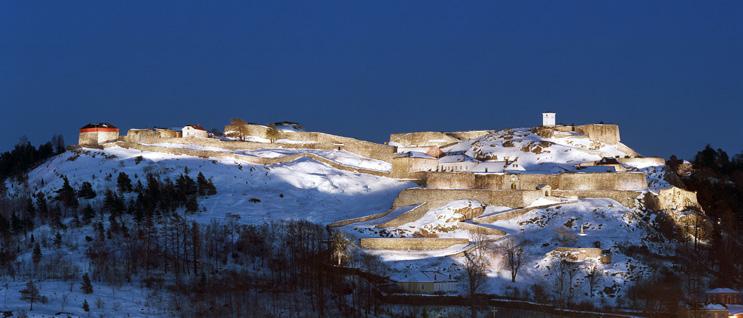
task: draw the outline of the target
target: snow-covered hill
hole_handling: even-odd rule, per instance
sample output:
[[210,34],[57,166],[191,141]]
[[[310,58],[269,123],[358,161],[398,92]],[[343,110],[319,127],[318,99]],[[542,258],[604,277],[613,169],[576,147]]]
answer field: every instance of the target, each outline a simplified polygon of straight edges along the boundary
[[[100,195],[93,202],[102,201],[102,195],[106,189],[116,190],[116,177],[121,172],[128,174],[135,185],[138,181],[146,185],[146,174],[153,174],[173,180],[186,171],[193,179],[200,172],[213,181],[218,191],[217,195],[203,198],[199,203],[202,211],[192,216],[207,223],[213,219],[223,219],[229,215],[237,215],[242,223],[259,223],[285,219],[302,219],[322,224],[330,223],[340,219],[356,217],[388,209],[398,192],[414,184],[387,178],[338,170],[306,158],[287,163],[268,166],[256,165],[233,160],[204,158],[134,150],[117,147],[109,147],[104,149],[85,149],[75,152],[66,152],[39,166],[28,174],[28,188],[34,193],[41,191],[51,197],[63,184],[63,176],[68,178],[73,188],[79,189],[83,182],[91,182],[94,190]],[[352,158],[354,163],[361,165],[374,166],[378,161],[361,157],[351,157],[344,152],[330,157],[348,163]],[[20,184],[8,184],[11,193],[23,190]],[[274,151],[264,150],[251,155],[271,155]]]
[[[674,252],[674,243],[657,240],[657,232],[651,224],[652,218],[647,218],[647,213],[638,209],[629,209],[610,199],[576,199],[551,202],[539,202],[536,207],[521,215],[481,224],[505,232],[505,236],[489,236],[487,280],[480,292],[509,297],[535,297],[535,288],[541,289],[553,301],[561,301],[569,297],[571,303],[589,302],[599,306],[604,305],[621,306],[625,304],[622,299],[630,287],[639,280],[646,279],[655,271],[670,264],[651,262],[646,258],[637,258],[633,251],[647,251],[647,255],[657,255],[661,258]],[[468,248],[463,246],[455,246],[446,250],[415,252],[384,250],[367,251],[380,257],[389,267],[389,276],[397,281],[440,281],[455,280],[461,282],[456,293],[466,293],[465,258],[459,253]],[[473,233],[456,228],[456,222],[464,218],[463,209],[485,208],[484,217],[512,211],[507,207],[485,206],[474,200],[453,201],[442,207],[431,210],[419,220],[388,229],[378,229],[363,223],[344,227],[345,232],[357,237],[410,237],[422,232],[435,237],[471,238]],[[558,248],[595,248],[608,251],[612,258],[609,264],[602,264],[596,256],[560,264],[560,259],[566,259],[566,255]],[[510,240],[524,249],[523,264],[518,273],[516,282],[512,284],[510,268],[506,264],[502,248]],[[589,290],[585,275],[594,267],[598,275],[593,290]],[[560,279],[564,280],[562,285],[557,284]]]
[[[622,305],[620,301],[634,281],[648,276],[656,265],[635,257],[631,252],[640,249],[654,255],[672,254],[673,244],[648,239],[657,234],[648,222],[652,221],[648,211],[626,207],[610,199],[552,198],[540,199],[529,207],[518,209],[500,206],[489,206],[475,200],[458,200],[429,210],[414,221],[383,229],[378,226],[416,208],[412,206],[401,207],[381,218],[343,226],[339,229],[354,239],[389,237],[395,238],[432,237],[451,239],[473,239],[469,226],[490,228],[488,278],[481,292],[505,296],[534,297],[536,287],[557,286],[567,270],[573,273],[568,282],[545,292],[555,299],[569,294],[573,303],[589,301],[595,304]],[[258,224],[290,219],[299,219],[325,225],[341,220],[366,216],[388,210],[399,191],[417,185],[390,178],[341,170],[309,158],[270,165],[258,165],[239,158],[272,158],[292,156],[304,152],[349,167],[383,172],[392,169],[388,163],[345,152],[295,149],[268,149],[234,151],[181,144],[154,144],[161,148],[182,148],[215,153],[227,152],[234,156],[200,157],[132,149],[109,145],[103,149],[82,148],[59,155],[29,172],[26,183],[6,182],[9,195],[43,192],[50,198],[54,198],[65,177],[76,190],[89,181],[98,196],[91,200],[81,199],[81,205],[100,205],[107,189],[115,190],[118,173],[126,173],[135,185],[139,182],[146,186],[146,175],[173,180],[184,174],[195,179],[199,172],[213,181],[218,194],[199,198],[199,211],[182,216],[200,223],[236,220],[241,223]],[[555,132],[551,137],[542,137],[532,128],[502,130],[442,148],[450,156],[468,156],[483,163],[508,161],[500,168],[523,173],[557,173],[577,170],[576,165],[605,158],[631,156],[635,152],[621,144],[609,145],[589,140],[585,136],[570,132]],[[446,249],[419,252],[379,250],[360,251],[380,257],[388,271],[380,274],[399,282],[449,280],[458,282],[458,293],[465,293],[462,252],[470,249],[472,244],[458,244]],[[604,265],[595,257],[565,265],[557,248],[596,248],[610,251],[613,260]],[[524,263],[514,284],[500,252],[503,243],[513,241],[524,247]],[[663,180],[664,168],[659,166],[627,167],[648,176],[651,192],[670,186]],[[79,234],[77,238],[64,239],[83,247],[82,237],[95,235],[92,228],[67,231],[66,236]],[[143,306],[145,294],[143,290],[134,290],[121,303]],[[592,291],[585,290],[585,274],[590,268],[596,268],[600,275]],[[52,233],[48,226],[35,229],[35,235],[49,237]],[[70,248],[69,253],[83,259],[83,251]],[[55,291],[62,282],[44,282]],[[513,217],[492,217],[503,213],[514,213]],[[28,261],[32,255],[27,251],[21,257]],[[14,308],[22,308],[25,304],[15,301]],[[62,298],[55,298],[54,306],[61,305]],[[14,281],[14,290],[23,287]],[[133,200],[134,193],[124,195]],[[76,302],[81,295],[72,294]]]

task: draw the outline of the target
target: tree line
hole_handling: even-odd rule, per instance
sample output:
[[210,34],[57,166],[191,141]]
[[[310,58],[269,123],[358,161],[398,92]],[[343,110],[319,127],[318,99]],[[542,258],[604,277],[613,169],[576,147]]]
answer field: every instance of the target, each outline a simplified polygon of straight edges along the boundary
[[13,149],[0,154],[0,181],[10,177],[22,177],[27,171],[51,157],[55,155],[65,152],[65,144],[62,135],[54,135],[50,141],[35,147],[24,137],[15,145]]

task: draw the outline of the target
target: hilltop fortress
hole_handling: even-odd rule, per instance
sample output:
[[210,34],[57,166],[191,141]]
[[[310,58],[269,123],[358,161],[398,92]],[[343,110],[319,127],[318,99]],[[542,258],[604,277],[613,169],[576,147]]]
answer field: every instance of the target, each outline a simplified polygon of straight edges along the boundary
[[[208,131],[196,123],[176,128],[129,129],[122,137],[118,128],[109,123],[89,124],[80,129],[79,146],[93,148],[126,148],[135,150],[224,160],[238,164],[275,165],[307,158],[339,170],[392,178],[412,182],[404,185],[387,211],[370,211],[365,215],[335,221],[326,225],[350,236],[361,249],[396,258],[403,253],[408,260],[399,261],[398,272],[390,276],[392,292],[421,293],[445,293],[456,289],[460,282],[435,264],[445,264],[444,258],[457,258],[476,248],[478,238],[497,245],[501,242],[523,238],[522,233],[543,233],[526,239],[542,240],[540,244],[528,244],[533,253],[539,253],[544,261],[559,256],[576,263],[591,258],[603,264],[612,264],[612,256],[625,253],[612,242],[617,238],[596,233],[612,233],[612,229],[603,224],[628,224],[625,218],[649,209],[666,213],[680,226],[694,224],[696,212],[689,212],[689,208],[701,211],[695,193],[673,186],[665,180],[665,160],[657,157],[644,157],[622,143],[618,124],[560,125],[555,113],[543,113],[541,125],[527,128],[446,132],[412,132],[391,134],[389,140],[383,144],[320,132],[305,131],[298,123],[282,122],[266,125],[234,120],[225,126],[223,131]],[[592,232],[590,239],[575,239],[585,234],[584,230]],[[615,211],[622,211],[623,215],[616,219]],[[434,273],[432,277],[418,273]]]
[[[251,158],[249,162],[259,164],[273,164],[308,157],[339,169],[385,176],[417,182],[421,187],[403,191],[395,202],[395,206],[426,203],[432,206],[448,201],[464,199],[475,199],[487,204],[497,204],[515,208],[527,206],[542,197],[554,196],[588,198],[610,198],[632,208],[642,202],[642,194],[648,191],[647,175],[636,168],[643,166],[663,166],[663,158],[643,157],[622,143],[618,125],[611,124],[557,125],[555,113],[543,113],[541,126],[525,129],[488,130],[447,132],[416,132],[391,134],[388,143],[382,144],[319,132],[306,132],[298,123],[286,122],[264,125],[235,120],[225,126],[222,136],[218,136],[195,124],[176,129],[160,128],[130,129],[125,136],[119,136],[119,128],[107,123],[86,125],[80,129],[80,147],[105,147],[114,146],[205,157],[235,157],[231,152],[243,150],[276,149],[343,151],[389,163],[389,170],[371,170],[348,166],[312,153],[291,155],[280,158]],[[688,205],[697,206],[696,195],[674,187],[673,191],[655,193],[647,204],[658,209],[677,208]]]

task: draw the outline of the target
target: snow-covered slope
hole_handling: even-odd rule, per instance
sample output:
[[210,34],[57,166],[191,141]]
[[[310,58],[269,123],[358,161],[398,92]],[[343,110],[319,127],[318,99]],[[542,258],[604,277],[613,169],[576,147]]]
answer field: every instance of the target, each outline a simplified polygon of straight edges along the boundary
[[[233,160],[220,160],[111,147],[103,150],[85,149],[79,152],[66,152],[43,164],[29,173],[28,186],[32,192],[42,191],[50,196],[62,186],[62,175],[68,178],[73,188],[78,189],[84,181],[91,182],[99,196],[93,200],[101,200],[105,189],[116,189],[116,177],[121,172],[128,174],[135,185],[139,180],[146,185],[146,174],[154,174],[164,178],[174,179],[187,169],[193,179],[199,172],[212,179],[218,191],[218,195],[202,198],[199,203],[203,211],[193,216],[206,222],[212,219],[221,219],[231,215],[237,215],[243,223],[259,223],[282,219],[303,219],[322,224],[326,224],[340,219],[356,217],[388,209],[398,192],[414,185],[387,178],[338,170],[309,159],[301,159],[288,163],[269,166],[254,165]],[[360,157],[350,157],[345,153],[333,154],[342,160],[353,160],[356,164],[372,166],[377,161]],[[11,194],[19,185],[9,184]],[[268,150],[259,153],[266,155]]]
[[[442,149],[447,153],[463,153],[479,161],[485,161],[489,160],[500,161],[507,160],[514,163],[504,169],[511,171],[519,171],[541,173],[556,173],[576,170],[575,165],[580,163],[600,160],[604,157],[621,157],[632,155],[624,145],[610,145],[590,140],[586,136],[573,132],[563,132],[555,131],[552,137],[546,138],[538,135],[533,128],[513,128],[499,131],[477,138],[462,141]],[[498,172],[490,168],[489,172]]]
[[[643,217],[644,211],[629,209],[610,199],[580,199],[534,208],[521,215],[483,225],[504,231],[508,235],[492,239],[487,248],[489,263],[487,274],[488,278],[481,292],[495,295],[528,297],[533,294],[534,285],[547,286],[546,292],[558,301],[560,293],[555,286],[558,279],[566,279],[562,293],[566,298],[572,285],[571,302],[577,303],[585,301],[600,304],[621,305],[621,298],[635,282],[648,276],[659,264],[650,265],[644,260],[633,257],[629,251],[641,249],[656,255],[666,255],[673,252],[673,244],[647,239],[656,233]],[[455,279],[461,281],[459,293],[464,293],[466,286],[463,267],[464,257],[451,253],[447,255],[441,251],[430,251],[430,257],[412,257],[400,251],[371,251],[374,255],[379,255],[390,268],[390,278],[400,281],[430,281],[434,275],[439,280]],[[383,236],[390,234],[403,237],[415,232],[444,224],[450,219],[462,217],[455,212],[465,207],[483,207],[478,201],[455,201],[443,207],[431,210],[424,218],[387,231]],[[596,256],[570,263],[568,270],[573,271],[572,281],[561,273],[560,264],[561,256],[553,250],[564,247],[573,248],[597,248],[611,251],[612,259],[609,264],[602,264]],[[502,247],[506,241],[512,241],[524,248],[524,261],[515,283],[511,283],[510,270],[504,261]],[[591,294],[585,279],[588,269],[595,266],[599,276]],[[445,227],[440,227],[436,234],[441,237],[467,237],[469,233],[459,230],[448,231]],[[372,230],[361,225],[345,229],[352,235],[370,236]],[[505,208],[487,206],[485,214],[502,212]]]

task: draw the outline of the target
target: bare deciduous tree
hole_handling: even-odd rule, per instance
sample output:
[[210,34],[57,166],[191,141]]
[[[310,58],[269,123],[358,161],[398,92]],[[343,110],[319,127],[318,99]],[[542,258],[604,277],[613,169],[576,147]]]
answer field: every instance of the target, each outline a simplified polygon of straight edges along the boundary
[[273,127],[269,127],[266,133],[267,138],[269,139],[271,143],[273,143],[278,139],[280,135],[279,130]]
[[341,231],[335,231],[331,237],[331,256],[333,261],[337,262],[337,266],[341,266],[343,261],[349,258],[349,254],[350,242],[346,236]]
[[512,282],[515,282],[519,270],[523,263],[523,248],[516,242],[512,240],[508,240],[503,246],[506,258],[506,263],[511,272],[511,276]]
[[241,141],[244,141],[248,133],[247,127],[248,123],[245,121],[239,118],[232,118],[229,124],[236,127],[238,136]]
[[594,289],[596,285],[597,284],[601,274],[601,272],[599,268],[596,264],[590,264],[586,270],[586,281],[588,282],[589,290],[589,294],[592,299],[593,295]]
[[555,266],[555,294],[562,304],[566,305],[572,295],[572,284],[577,268],[574,257],[570,254],[558,255],[557,263]]
[[480,231],[472,233],[470,241],[471,241],[472,248],[464,253],[465,259],[465,271],[467,276],[468,288],[468,295],[471,301],[471,316],[476,318],[476,307],[477,303],[476,295],[486,278],[486,273],[490,262],[486,256],[486,250],[487,246],[486,235]]

